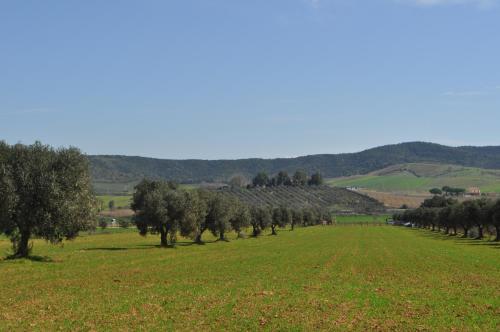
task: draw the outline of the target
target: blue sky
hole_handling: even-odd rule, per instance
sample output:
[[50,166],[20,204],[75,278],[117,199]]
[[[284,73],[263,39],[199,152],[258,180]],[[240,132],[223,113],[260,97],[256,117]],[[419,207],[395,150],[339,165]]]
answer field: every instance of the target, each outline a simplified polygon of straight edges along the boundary
[[10,143],[40,141],[57,146],[76,145],[88,154],[120,154],[182,159],[197,158],[285,157],[319,153],[353,152],[378,145],[418,140],[454,145],[500,145],[500,0],[164,0],[109,1],[0,0],[0,138]]

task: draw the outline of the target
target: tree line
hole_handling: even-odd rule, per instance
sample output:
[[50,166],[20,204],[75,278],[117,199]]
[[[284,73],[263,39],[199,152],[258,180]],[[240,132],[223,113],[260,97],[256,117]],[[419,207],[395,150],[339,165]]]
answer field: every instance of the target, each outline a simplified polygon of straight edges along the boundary
[[393,219],[397,221],[409,222],[420,228],[428,228],[432,230],[442,231],[446,234],[456,236],[460,231],[463,237],[469,237],[472,229],[477,231],[475,238],[480,239],[484,238],[485,230],[494,229],[496,234],[495,241],[500,241],[500,200],[494,201],[484,198],[476,200],[468,200],[461,203],[454,199],[441,196],[435,196],[424,201],[419,208],[412,210],[408,210],[403,213],[394,215]]
[[[88,159],[76,147],[56,149],[38,142],[31,145],[16,144],[11,146],[0,140],[0,233],[10,238],[13,246],[13,258],[28,257],[31,250],[30,240],[34,237],[44,239],[52,243],[59,243],[65,239],[73,239],[82,231],[95,229],[98,224],[97,214],[99,203],[92,190]],[[315,225],[325,221],[331,224],[332,216],[326,211],[312,208],[308,209],[292,210],[284,206],[274,207],[252,207],[229,195],[200,189],[191,191],[180,190],[173,182],[143,180],[136,186],[131,208],[135,211],[134,222],[142,236],[149,233],[160,234],[161,246],[174,245],[178,234],[192,239],[201,244],[203,234],[208,231],[222,240],[226,240],[226,234],[233,230],[242,238],[246,227],[252,227],[252,236],[258,236],[265,230],[270,229],[272,234],[277,235],[277,228]],[[303,184],[308,177],[298,171],[292,183]],[[277,177],[279,183],[289,183],[286,173],[280,173]],[[313,176],[308,180],[317,183],[317,177]],[[101,227],[105,221],[100,219]]]
[[329,224],[333,222],[332,215],[326,210],[309,208],[301,209],[291,209],[285,206],[273,207],[259,207],[246,205],[233,196],[218,192],[201,189],[191,190],[180,190],[174,182],[156,181],[144,179],[136,186],[131,206],[135,213],[135,223],[141,235],[154,234],[160,234],[160,243],[163,247],[175,245],[178,235],[192,239],[197,243],[202,243],[202,237],[205,232],[210,232],[220,240],[227,240],[227,233],[233,231],[237,233],[239,238],[244,237],[245,228],[252,228],[252,236],[256,237],[269,228],[272,235],[277,235],[277,229],[290,225],[292,230],[298,226],[311,226],[325,222]]
[[443,186],[442,188],[433,188],[429,190],[430,193],[434,195],[440,195],[444,194],[446,196],[456,196],[463,195],[466,193],[466,189],[447,186]]
[[277,175],[273,177],[269,177],[266,172],[260,172],[253,178],[252,183],[253,187],[278,186],[294,186],[317,185],[321,185],[324,183],[323,178],[320,172],[315,172],[309,177],[306,172],[299,170],[294,173],[294,174],[291,178],[286,171],[280,171]]

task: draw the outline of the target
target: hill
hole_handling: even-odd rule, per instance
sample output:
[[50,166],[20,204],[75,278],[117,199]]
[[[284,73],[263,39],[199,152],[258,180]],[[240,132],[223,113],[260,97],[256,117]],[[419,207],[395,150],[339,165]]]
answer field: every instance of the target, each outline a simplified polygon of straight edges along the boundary
[[238,174],[250,178],[260,171],[264,171],[270,174],[275,174],[281,170],[291,173],[299,169],[309,172],[319,171],[327,178],[342,177],[365,174],[394,165],[410,163],[430,163],[449,164],[490,169],[500,169],[500,147],[450,147],[437,144],[420,142],[411,142],[374,148],[357,153],[312,155],[294,158],[222,160],[175,160],[120,156],[89,156],[93,178],[96,189],[99,193],[114,193],[130,191],[135,183],[143,177],[169,179],[185,183],[216,182],[223,182]]
[[265,205],[272,206],[285,206],[293,208],[303,208],[307,207],[326,208],[332,211],[341,212],[368,213],[381,212],[385,211],[383,205],[374,199],[364,195],[355,192],[340,188],[335,188],[327,186],[278,186],[273,187],[245,189],[239,188],[229,188],[219,189],[223,192],[237,197],[242,201],[250,205],[259,206]]
[[390,166],[364,175],[361,175],[331,179],[327,181],[329,185],[344,187],[356,187],[385,192],[418,193],[428,193],[429,189],[434,188],[440,188],[444,186],[461,187],[459,188],[479,187],[483,193],[500,193],[500,170],[485,169],[452,165],[421,163],[411,163]]

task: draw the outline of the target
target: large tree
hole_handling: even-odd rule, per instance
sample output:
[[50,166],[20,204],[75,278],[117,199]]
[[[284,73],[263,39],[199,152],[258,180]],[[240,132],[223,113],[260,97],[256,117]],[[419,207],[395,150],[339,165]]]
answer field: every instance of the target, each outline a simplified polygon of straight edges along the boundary
[[65,239],[74,239],[80,231],[95,227],[95,216],[97,208],[97,202],[92,191],[87,158],[77,148],[60,149],[56,150],[39,142],[32,145],[17,144],[12,147],[0,141],[0,233],[4,233],[12,240],[14,252],[13,257],[27,257],[30,252],[29,240],[33,237],[43,238],[52,243],[58,243]]
[[234,211],[232,201],[225,195],[221,193],[214,193],[208,203],[207,226],[214,236],[218,236],[220,240],[226,240],[225,234],[231,230],[231,225],[230,220]]
[[308,180],[307,174],[303,171],[299,170],[294,173],[292,180],[293,185],[298,186],[304,186],[307,184]]
[[267,173],[263,172],[259,172],[254,178],[252,182],[253,186],[258,187],[258,186],[262,187],[268,185],[269,181],[269,177],[268,177]]
[[251,225],[253,229],[253,236],[256,237],[272,223],[272,215],[271,210],[267,207],[253,207],[251,210]]
[[250,211],[248,207],[240,202],[239,200],[234,200],[233,212],[229,221],[233,230],[238,233],[238,238],[244,238],[243,230],[250,225],[251,219]]
[[135,218],[135,222],[140,234],[144,236],[149,233],[154,234],[160,234],[160,242],[162,247],[166,247],[170,244],[174,244],[176,240],[176,234],[180,227],[180,223],[183,217],[183,197],[179,192],[175,190],[175,185],[162,181],[152,181],[145,179],[135,187],[135,192],[133,196],[132,208],[136,214]]
[[292,182],[287,172],[285,171],[280,171],[276,177],[276,185],[281,186],[279,185],[289,186],[293,183]]
[[279,227],[283,227],[283,222],[282,209],[278,207],[277,207],[273,209],[272,214],[272,220],[271,225],[272,235],[277,235],[276,228]]
[[480,213],[479,208],[476,202],[472,201],[465,201],[464,203],[458,204],[453,207],[452,213],[452,217],[456,220],[458,225],[462,227],[463,231],[463,237],[467,238],[469,234],[469,230],[475,225],[480,217]]
[[202,244],[202,236],[208,227],[206,221],[207,220],[208,208],[207,202],[209,202],[210,192],[200,189],[201,190],[189,191],[185,191],[184,194],[183,206],[184,210],[181,225],[181,235],[195,239],[195,243]]
[[311,177],[309,181],[309,185],[322,185],[323,183],[323,178],[320,172],[315,172]]

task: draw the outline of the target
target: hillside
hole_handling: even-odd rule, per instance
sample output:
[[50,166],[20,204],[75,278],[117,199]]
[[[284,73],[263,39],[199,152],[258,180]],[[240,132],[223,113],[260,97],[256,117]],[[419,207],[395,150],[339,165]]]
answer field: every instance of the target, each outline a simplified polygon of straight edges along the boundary
[[390,166],[380,170],[363,175],[331,179],[327,181],[329,185],[344,187],[357,187],[384,192],[427,193],[430,188],[440,188],[444,186],[461,187],[461,188],[478,187],[485,193],[500,193],[500,170],[487,169],[450,165],[423,163],[411,163]]
[[215,182],[223,182],[238,174],[251,178],[260,171],[265,171],[270,174],[274,174],[282,170],[292,173],[299,168],[308,172],[319,171],[327,178],[342,177],[365,174],[394,165],[410,163],[432,163],[447,164],[490,169],[500,169],[500,147],[449,147],[431,143],[413,142],[379,147],[356,153],[315,155],[293,158],[262,159],[218,160],[174,160],[119,156],[89,156],[93,178],[96,189],[99,193],[122,192],[130,191],[135,183],[143,177],[169,179],[184,183]]
[[239,188],[229,188],[219,189],[223,192],[237,197],[242,201],[250,205],[259,206],[265,205],[270,206],[279,206],[283,205],[288,207],[295,208],[313,207],[326,208],[338,212],[353,212],[360,213],[383,212],[384,208],[378,201],[369,197],[341,188],[334,188],[327,186],[306,186],[302,187],[282,186],[274,187],[245,189]]

